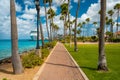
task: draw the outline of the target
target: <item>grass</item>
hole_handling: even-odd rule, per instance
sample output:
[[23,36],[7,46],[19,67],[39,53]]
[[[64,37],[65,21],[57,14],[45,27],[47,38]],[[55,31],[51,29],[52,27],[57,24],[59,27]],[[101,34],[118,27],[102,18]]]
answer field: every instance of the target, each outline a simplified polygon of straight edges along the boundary
[[74,48],[73,45],[70,49],[69,45],[66,45],[66,47],[70,53],[76,61],[81,68],[83,70],[90,80],[120,80],[120,76],[119,78],[120,72],[120,44],[106,44],[105,47],[105,51],[107,59],[107,63],[109,70],[108,72],[103,72],[97,71],[98,54],[98,45],[96,44],[79,44],[78,47],[78,52],[74,52]]

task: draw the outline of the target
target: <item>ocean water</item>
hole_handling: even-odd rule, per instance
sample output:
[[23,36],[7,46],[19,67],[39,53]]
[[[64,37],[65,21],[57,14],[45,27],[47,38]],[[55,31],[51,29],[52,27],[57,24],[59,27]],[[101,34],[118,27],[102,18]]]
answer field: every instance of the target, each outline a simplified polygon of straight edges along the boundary
[[[7,58],[11,56],[11,40],[0,40],[0,60]],[[36,47],[36,41],[26,40],[18,40],[18,49],[19,53],[21,53],[25,51],[32,50],[30,49],[35,49]],[[41,45],[41,41],[39,41],[40,47]],[[45,40],[45,42],[48,42],[48,40]]]

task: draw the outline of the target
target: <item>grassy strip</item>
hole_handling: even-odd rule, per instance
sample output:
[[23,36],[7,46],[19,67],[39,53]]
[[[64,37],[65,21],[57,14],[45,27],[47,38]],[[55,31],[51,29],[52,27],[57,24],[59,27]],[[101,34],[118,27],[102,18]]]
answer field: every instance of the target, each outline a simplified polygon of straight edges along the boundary
[[98,55],[98,45],[96,44],[82,44],[78,45],[78,50],[79,50],[78,52],[74,52],[74,48],[72,44],[72,46],[70,49],[69,45],[66,45],[66,47],[71,54],[78,64],[88,77],[91,80],[120,80],[119,73],[120,75],[120,68],[119,70],[120,66],[120,44],[106,44],[105,49],[106,54],[107,58],[107,62],[109,70],[108,72],[102,72],[95,70],[97,69]]

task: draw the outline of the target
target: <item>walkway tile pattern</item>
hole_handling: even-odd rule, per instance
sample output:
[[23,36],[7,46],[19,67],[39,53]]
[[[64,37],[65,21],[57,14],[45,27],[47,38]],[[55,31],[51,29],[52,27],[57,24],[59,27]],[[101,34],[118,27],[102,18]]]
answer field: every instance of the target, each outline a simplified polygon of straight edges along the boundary
[[48,61],[44,63],[46,64],[44,67],[39,77],[39,80],[84,80],[84,77],[83,79],[82,75],[78,69],[78,68],[74,63],[67,52],[63,45],[64,44],[58,43],[55,48],[53,52],[51,54],[48,60],[46,60]]

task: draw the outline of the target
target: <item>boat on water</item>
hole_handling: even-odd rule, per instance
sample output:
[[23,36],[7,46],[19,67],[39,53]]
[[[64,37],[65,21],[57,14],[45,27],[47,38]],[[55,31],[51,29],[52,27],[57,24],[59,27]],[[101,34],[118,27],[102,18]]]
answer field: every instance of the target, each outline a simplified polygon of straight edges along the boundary
[[[37,31],[32,31],[30,33],[31,40],[37,40]],[[41,36],[39,35],[39,39],[41,39]],[[40,33],[39,33],[40,34]]]

